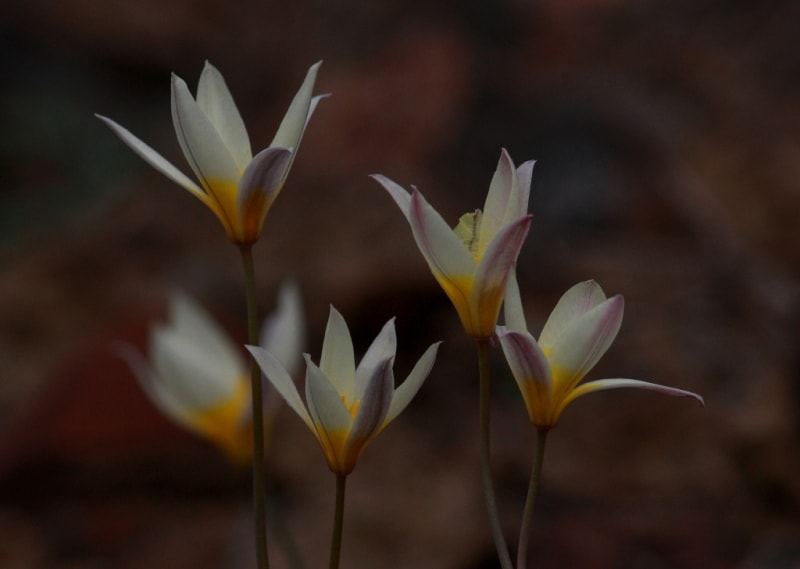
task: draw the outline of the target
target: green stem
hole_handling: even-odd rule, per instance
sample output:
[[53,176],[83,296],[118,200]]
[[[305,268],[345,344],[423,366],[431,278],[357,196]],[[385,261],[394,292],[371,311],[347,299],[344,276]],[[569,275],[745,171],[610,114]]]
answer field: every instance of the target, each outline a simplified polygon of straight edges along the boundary
[[517,562],[517,569],[526,569],[527,565],[527,555],[535,501],[541,477],[547,436],[549,432],[549,429],[538,428],[537,433],[537,441],[535,459],[532,468],[528,491],[524,509],[518,545]]
[[[253,447],[253,461],[254,515],[257,569],[269,569],[267,542],[265,470],[263,399],[262,378],[261,370],[252,355],[250,361],[252,397]],[[259,326],[257,309],[255,297],[255,273],[251,245],[243,245],[241,249],[245,280],[248,326],[248,338],[251,345],[259,346]]]
[[345,490],[347,474],[336,474],[336,496],[334,517],[331,546],[329,569],[338,569],[339,565],[341,549],[343,524],[343,517],[345,497]]
[[513,567],[500,523],[497,505],[492,481],[490,447],[490,396],[489,339],[477,339],[478,348],[480,395],[480,456],[482,481],[489,521],[498,556],[502,569],[512,569]]

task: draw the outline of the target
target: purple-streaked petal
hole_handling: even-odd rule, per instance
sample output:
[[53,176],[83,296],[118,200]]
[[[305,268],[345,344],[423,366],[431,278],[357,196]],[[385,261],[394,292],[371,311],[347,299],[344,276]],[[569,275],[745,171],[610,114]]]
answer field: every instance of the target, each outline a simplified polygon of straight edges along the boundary
[[509,331],[498,327],[498,337],[510,369],[519,387],[531,420],[535,422],[546,418],[553,395],[553,380],[548,360],[533,337],[526,332]]
[[504,312],[505,326],[510,330],[521,332],[527,332],[527,325],[521,298],[521,294],[516,276],[516,272],[513,268],[509,274],[506,285],[504,300]]
[[381,428],[383,428],[393,420],[404,410],[414,397],[428,376],[435,362],[438,350],[441,342],[437,342],[429,347],[417,362],[408,376],[394,392],[390,406]]
[[[556,382],[555,389],[556,399],[561,399],[586,375],[608,349],[617,335],[622,321],[624,309],[624,299],[620,294],[607,300],[580,316],[567,327],[552,346],[548,356]],[[547,347],[542,346],[543,350],[547,351]]]
[[355,375],[354,353],[352,341],[347,325],[343,317],[335,308],[331,306],[324,337],[319,367],[322,372],[335,387],[338,392],[348,400],[353,400]]
[[197,94],[197,103],[217,132],[240,170],[244,170],[252,158],[251,146],[245,126],[231,94],[220,72],[212,65],[207,60],[200,77]]
[[401,211],[408,221],[410,221],[410,214],[411,194],[401,186],[383,175],[376,174],[369,176],[384,187],[401,210]]
[[125,128],[112,120],[106,117],[96,114],[95,116],[109,126],[116,135],[132,150],[154,168],[169,178],[174,182],[183,187],[205,202],[208,198],[204,191],[193,181],[149,146],[142,141]]
[[178,140],[187,160],[206,191],[213,194],[215,186],[221,183],[236,184],[242,173],[220,135],[193,98],[185,82],[173,74],[171,100],[173,121]]
[[274,355],[260,346],[245,346],[253,356],[264,374],[269,381],[289,406],[306,424],[315,434],[317,432],[310,415],[303,402],[295,384],[288,372]]
[[245,170],[240,181],[237,196],[237,204],[241,219],[243,237],[254,241],[258,236],[267,213],[279,193],[292,159],[292,150],[284,148],[272,147],[262,151],[254,157]]
[[545,349],[552,348],[559,337],[576,319],[606,300],[606,296],[599,285],[594,280],[587,280],[575,285],[563,294],[548,318],[539,337],[539,343]]
[[706,406],[703,397],[693,392],[639,380],[629,379],[604,379],[590,382],[580,385],[570,392],[564,400],[558,406],[556,418],[558,417],[567,405],[577,398],[588,393],[610,389],[627,388],[632,388],[643,389],[653,391],[667,395],[684,398],[694,398],[702,407]]
[[[314,86],[321,60],[310,67],[305,78],[288,109],[270,145],[272,147],[296,148],[298,147],[308,120],[313,110],[311,103]],[[320,99],[316,98],[314,106]]]
[[383,327],[369,347],[359,363],[355,373],[355,385],[353,399],[362,399],[364,393],[373,379],[377,367],[382,365],[387,360],[393,363],[396,351],[397,340],[394,322],[395,318],[391,318]]
[[528,209],[533,170],[535,165],[536,160],[529,160],[520,165],[517,169],[517,176],[518,190],[515,201],[511,202],[507,210],[506,218],[506,222],[526,213]]
[[391,403],[394,387],[394,377],[392,367],[392,358],[384,360],[372,369],[372,375],[368,380],[361,398],[357,412],[347,441],[345,454],[354,461],[364,444],[378,431],[386,416]]
[[[518,192],[517,176],[514,164],[506,149],[502,149],[496,170],[490,183],[489,189],[482,213],[478,251],[483,252],[497,233],[505,225],[506,213],[511,201],[516,201],[512,194],[516,191]],[[526,212],[522,212],[513,219],[521,217]]]

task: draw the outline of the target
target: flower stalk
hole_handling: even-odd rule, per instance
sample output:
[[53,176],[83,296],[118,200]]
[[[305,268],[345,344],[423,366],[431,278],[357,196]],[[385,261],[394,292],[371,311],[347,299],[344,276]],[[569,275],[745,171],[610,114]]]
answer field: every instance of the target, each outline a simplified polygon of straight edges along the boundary
[[331,543],[329,569],[338,569],[340,561],[343,529],[343,519],[345,499],[345,495],[347,474],[336,474],[336,493],[334,515]]
[[547,437],[549,430],[541,428],[537,430],[537,437],[535,457],[531,473],[523,514],[518,543],[517,560],[517,569],[527,569],[527,557],[534,509],[543,467],[544,456]]

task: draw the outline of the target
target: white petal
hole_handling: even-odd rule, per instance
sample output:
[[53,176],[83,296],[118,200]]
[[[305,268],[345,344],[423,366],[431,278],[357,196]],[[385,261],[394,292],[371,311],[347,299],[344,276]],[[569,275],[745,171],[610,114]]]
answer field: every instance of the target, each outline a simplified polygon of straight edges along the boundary
[[353,400],[355,376],[355,368],[353,343],[347,326],[343,316],[331,305],[323,343],[319,367],[322,372],[336,387],[337,391],[349,401]]
[[213,359],[221,369],[228,369],[238,376],[246,374],[245,363],[239,350],[222,328],[214,321],[212,317],[186,295],[176,291],[170,296],[169,311],[169,321],[180,336],[184,337],[201,351],[206,358]]
[[[270,145],[272,147],[296,148],[299,144],[307,122],[314,109],[311,104],[313,90],[318,70],[321,64],[321,60],[310,67],[302,84],[289,107]],[[320,99],[316,98],[314,106]]]
[[[482,253],[499,230],[503,227],[509,202],[515,198],[512,193],[518,189],[516,169],[507,151],[503,149],[495,172],[491,181],[484,206],[479,235],[480,242],[478,249]],[[526,212],[521,212],[515,219],[522,216]]]
[[197,104],[209,120],[218,133],[240,170],[244,170],[252,158],[251,146],[245,125],[236,106],[233,98],[220,72],[210,63],[206,62],[199,81],[197,96]]
[[399,415],[404,410],[414,397],[428,376],[435,362],[438,350],[441,342],[437,342],[429,347],[415,365],[411,372],[395,391],[388,411],[383,423],[383,428],[387,425]]
[[[545,409],[553,394],[553,380],[548,360],[533,337],[526,332],[507,331],[500,329],[498,336],[508,364],[524,398],[526,406],[530,414],[535,409]],[[536,394],[537,402],[531,401],[531,390]],[[530,419],[536,419],[532,415]]]
[[287,403],[316,435],[317,431],[305,406],[300,396],[296,386],[290,375],[276,357],[265,349],[255,346],[246,346],[255,359],[264,374],[270,382]]
[[518,283],[516,276],[516,271],[512,269],[507,280],[504,301],[504,312],[505,326],[510,330],[521,332],[527,332],[527,326]]
[[410,212],[411,194],[398,184],[383,175],[377,174],[370,175],[370,177],[382,185],[387,191],[401,210],[406,219],[410,222]]
[[278,293],[277,307],[265,320],[262,326],[260,335],[262,347],[271,352],[291,376],[295,376],[299,370],[306,337],[306,325],[301,297],[299,289],[293,281],[287,281],[281,287]]
[[317,431],[320,436],[326,436],[334,431],[349,431],[352,424],[352,417],[343,402],[340,394],[326,375],[310,359],[306,353],[305,356],[307,365],[306,382],[306,397],[308,409],[314,421],[318,427]]
[[199,186],[149,146],[143,142],[129,131],[109,118],[99,115],[94,115],[111,128],[114,133],[128,146],[138,155],[158,171],[165,175],[173,181],[204,200],[207,196]]
[[216,184],[221,181],[234,184],[238,182],[241,172],[234,159],[216,129],[205,115],[191,95],[184,81],[173,74],[172,89],[172,114],[174,127],[181,147],[187,160],[206,191],[211,192]]
[[594,280],[588,280],[577,284],[570,288],[560,299],[548,318],[539,337],[539,344],[545,349],[551,348],[564,331],[568,327],[579,317],[607,299],[599,285]]
[[374,371],[378,365],[382,365],[387,360],[393,363],[395,355],[397,341],[393,317],[384,326],[380,332],[376,337],[360,361],[355,374],[356,381],[353,398],[356,399],[361,399],[365,390],[374,376]]
[[612,344],[621,326],[624,308],[624,298],[618,295],[607,300],[575,319],[558,338],[552,347],[552,352],[548,354],[551,366],[558,377],[559,384],[556,388],[556,398],[563,396],[565,390],[571,390],[574,386],[597,362]]
[[572,401],[577,398],[590,392],[621,388],[635,388],[648,390],[676,397],[689,398],[695,399],[701,406],[705,406],[703,397],[693,392],[688,391],[639,380],[629,379],[605,379],[585,383],[579,386],[571,392],[567,398],[561,405],[562,410]]

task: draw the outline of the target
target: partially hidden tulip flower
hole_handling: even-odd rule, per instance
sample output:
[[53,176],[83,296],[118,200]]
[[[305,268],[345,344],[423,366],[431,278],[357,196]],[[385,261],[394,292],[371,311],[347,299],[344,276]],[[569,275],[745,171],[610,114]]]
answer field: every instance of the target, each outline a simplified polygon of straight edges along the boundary
[[[185,428],[215,443],[236,463],[247,463],[252,457],[252,417],[249,367],[240,349],[211,317],[199,306],[182,293],[174,293],[170,299],[167,322],[154,327],[149,337],[148,362],[129,346],[123,346],[121,352],[150,399],[163,413]],[[276,310],[263,322],[261,342],[264,347],[270,349],[286,368],[295,371],[299,368],[305,332],[300,296],[296,285],[286,284],[280,289]],[[274,411],[274,404],[267,403],[267,407]]]
[[308,354],[304,354],[307,366],[304,403],[291,376],[279,360],[268,349],[248,346],[265,375],[294,411],[298,414],[318,440],[331,471],[338,475],[348,475],[353,469],[362,451],[410,402],[428,375],[435,361],[439,343],[431,345],[424,353],[403,383],[395,389],[393,366],[396,350],[396,336],[393,318],[386,323],[356,367],[352,340],[345,321],[339,312],[331,307],[324,338],[319,366],[314,363]]
[[646,389],[673,396],[694,398],[703,406],[703,397],[692,392],[634,379],[604,379],[580,383],[608,349],[617,335],[623,318],[624,300],[620,294],[607,299],[598,283],[591,280],[574,285],[560,299],[545,324],[537,341],[527,330],[516,279],[513,274],[509,280],[504,310],[506,326],[497,328],[499,340],[513,375],[520,389],[531,421],[537,428],[546,430],[556,426],[565,408],[578,397],[595,391],[628,387]]
[[269,146],[253,156],[247,131],[238,110],[222,76],[216,68],[206,62],[199,81],[196,100],[191,94],[185,82],[173,73],[171,101],[173,123],[180,146],[199,183],[195,182],[125,128],[108,118],[98,115],[130,148],[153,167],[196,196],[218,217],[231,241],[240,245],[250,245],[258,239],[265,217],[284,184],[307,125],[321,96],[311,97],[320,62],[311,67]]
[[476,210],[461,217],[453,230],[415,187],[411,193],[391,180],[381,175],[373,176],[388,192],[400,208],[409,223],[416,242],[436,279],[455,306],[465,330],[473,337],[485,339],[493,335],[504,296],[506,281],[515,263],[531,223],[531,216],[527,214],[531,179],[534,162],[529,160],[516,169],[507,151],[503,150],[491,183],[483,210]]

